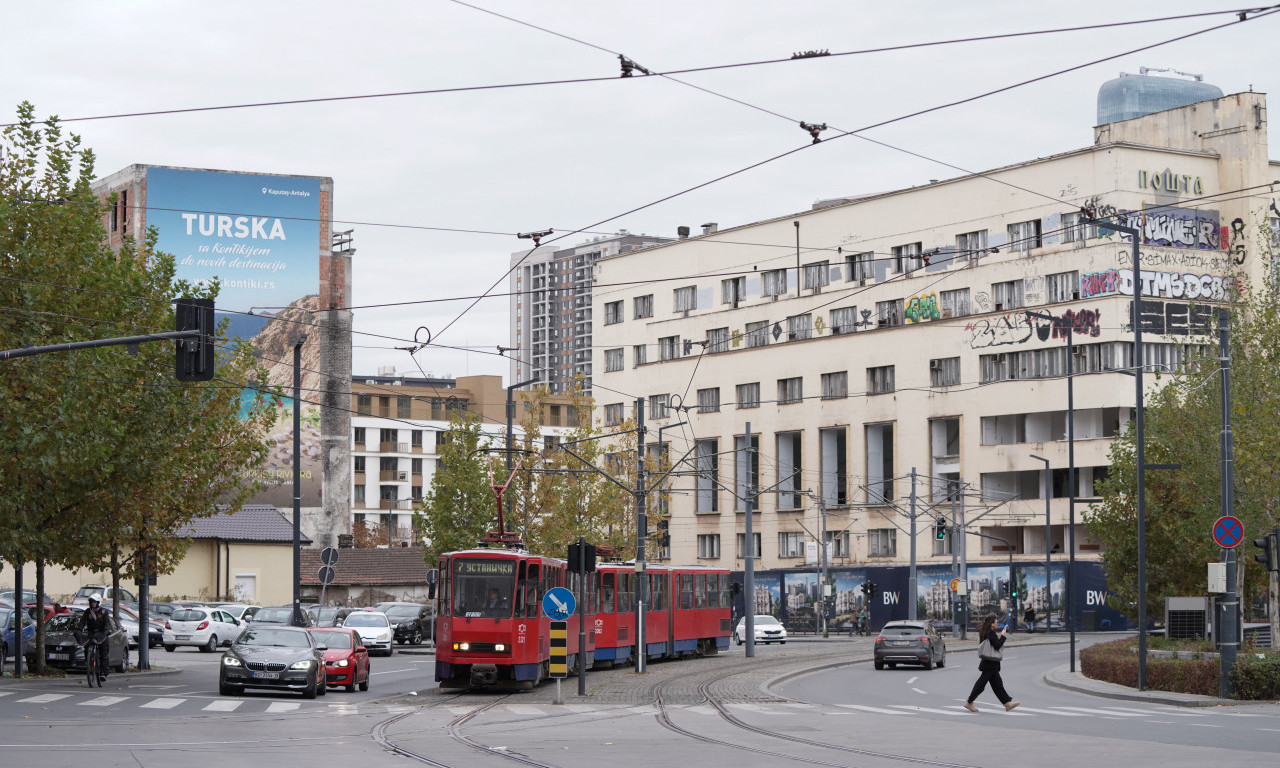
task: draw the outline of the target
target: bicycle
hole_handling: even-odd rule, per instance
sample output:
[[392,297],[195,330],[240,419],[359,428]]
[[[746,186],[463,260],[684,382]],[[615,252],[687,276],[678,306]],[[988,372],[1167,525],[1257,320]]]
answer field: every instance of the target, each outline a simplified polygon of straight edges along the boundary
[[103,644],[102,639],[90,638],[84,644],[85,663],[87,683],[90,688],[95,686],[102,687],[103,683],[101,678],[105,676],[105,671],[101,666],[101,655],[100,648]]

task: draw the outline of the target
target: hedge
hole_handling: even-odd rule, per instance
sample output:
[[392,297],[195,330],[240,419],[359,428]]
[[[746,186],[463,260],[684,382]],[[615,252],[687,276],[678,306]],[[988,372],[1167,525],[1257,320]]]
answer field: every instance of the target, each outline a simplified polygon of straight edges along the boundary
[[[1216,658],[1147,658],[1146,687],[1150,689],[1217,697],[1219,693],[1220,661]],[[1080,651],[1081,671],[1087,677],[1133,688],[1138,687],[1138,662],[1135,638],[1122,638],[1115,641],[1093,645]],[[1280,698],[1280,654],[1260,654],[1241,652],[1229,673],[1236,700],[1263,700]]]

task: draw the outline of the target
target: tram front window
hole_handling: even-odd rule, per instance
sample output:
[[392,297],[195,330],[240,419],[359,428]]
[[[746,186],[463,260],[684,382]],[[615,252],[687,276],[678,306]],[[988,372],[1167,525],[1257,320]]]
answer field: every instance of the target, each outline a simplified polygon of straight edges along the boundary
[[511,618],[515,581],[515,561],[480,559],[460,559],[456,561],[454,592],[454,615],[469,618]]

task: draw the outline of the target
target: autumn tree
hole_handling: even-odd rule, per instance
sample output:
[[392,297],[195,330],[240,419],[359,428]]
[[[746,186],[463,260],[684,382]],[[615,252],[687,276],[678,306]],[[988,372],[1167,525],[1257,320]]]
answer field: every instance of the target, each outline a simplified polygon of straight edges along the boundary
[[485,451],[491,447],[491,438],[483,433],[479,416],[461,409],[453,409],[450,413],[449,430],[439,434],[438,461],[429,486],[415,512],[415,522],[426,541],[424,559],[433,564],[443,552],[474,548],[483,535],[497,528],[495,495],[490,484],[490,470],[498,460]]

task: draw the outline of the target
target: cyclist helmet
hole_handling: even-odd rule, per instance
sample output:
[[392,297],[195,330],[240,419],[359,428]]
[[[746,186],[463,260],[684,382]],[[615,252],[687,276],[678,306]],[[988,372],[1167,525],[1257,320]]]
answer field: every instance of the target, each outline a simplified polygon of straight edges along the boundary
[[100,594],[93,594],[88,597],[88,601],[92,604],[96,604],[101,603],[102,598]]

